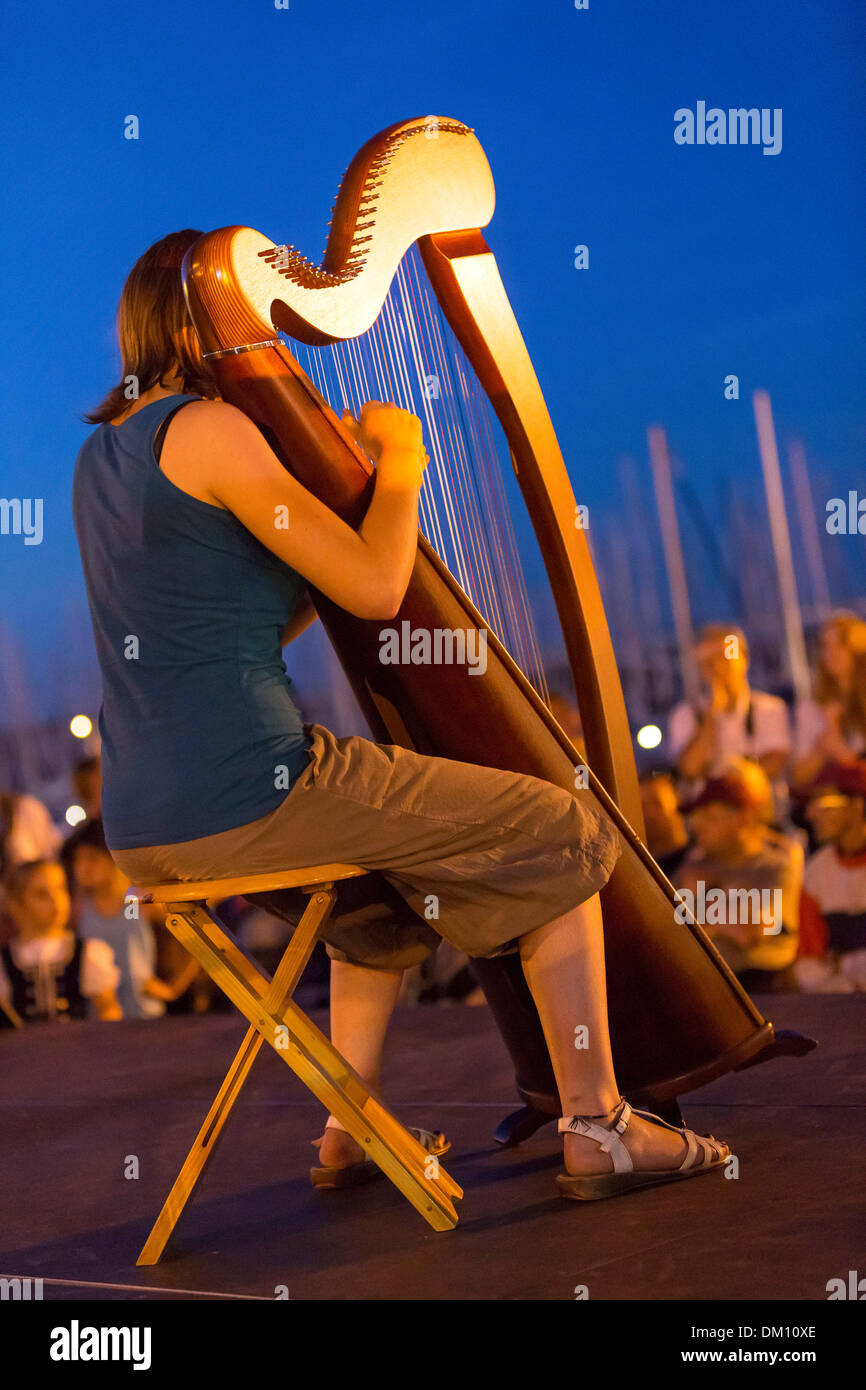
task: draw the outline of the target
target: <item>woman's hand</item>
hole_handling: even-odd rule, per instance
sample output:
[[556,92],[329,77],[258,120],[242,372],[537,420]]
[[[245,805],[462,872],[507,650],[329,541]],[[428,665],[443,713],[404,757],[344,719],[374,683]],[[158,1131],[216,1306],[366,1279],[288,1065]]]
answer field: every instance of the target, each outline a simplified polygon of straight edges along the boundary
[[362,406],[360,420],[356,420],[347,409],[343,413],[342,420],[345,427],[374,462],[378,462],[383,452],[389,450],[413,452],[419,455],[423,452],[420,420],[414,415],[390,403],[386,404],[372,399]]
[[413,414],[393,404],[370,400],[362,406],[359,421],[347,410],[343,412],[342,423],[358,444],[376,464],[380,472],[386,472],[389,477],[407,471],[409,482],[417,482],[417,470],[423,471],[429,460],[423,445],[421,421]]
[[365,515],[356,532],[286,471],[256,426],[237,408],[221,402],[193,402],[175,417],[166,443],[172,446],[175,472],[169,472],[165,449],[162,464],[171,481],[184,488],[184,479],[195,478],[200,499],[228,509],[264,546],[342,608],[359,617],[376,620],[393,618],[403,601],[415,559],[418,535],[418,499],[426,457],[421,439],[421,424],[411,413],[376,402],[367,403],[351,431],[360,445],[378,455],[373,493]]

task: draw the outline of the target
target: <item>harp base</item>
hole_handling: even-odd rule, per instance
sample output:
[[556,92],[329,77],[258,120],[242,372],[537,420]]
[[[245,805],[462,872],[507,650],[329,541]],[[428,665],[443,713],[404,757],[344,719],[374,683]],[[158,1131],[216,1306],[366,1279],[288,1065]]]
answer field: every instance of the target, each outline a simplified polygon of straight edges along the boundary
[[[544,1102],[541,1106],[525,1097],[528,1101],[525,1106],[505,1117],[494,1132],[493,1139],[501,1148],[514,1148],[532,1137],[537,1131],[558,1118],[560,1109],[558,1101],[554,1097],[535,1098]],[[654,1113],[667,1122],[677,1127],[684,1126],[684,1118],[676,1099],[655,1105]]]
[[[516,954],[484,959],[472,959],[472,967],[478,977],[515,1068],[516,1089],[525,1106],[505,1117],[494,1132],[494,1141],[504,1147],[516,1147],[561,1113],[553,1072],[538,1015]],[[741,1070],[783,1056],[805,1056],[817,1046],[815,1039],[786,1029],[776,1034],[771,1023],[766,1023],[738,1046],[714,1058],[711,1062],[645,1087],[629,1086],[626,1077],[621,1088],[633,1106],[652,1110],[670,1123],[682,1124],[678,1098],[732,1071]]]

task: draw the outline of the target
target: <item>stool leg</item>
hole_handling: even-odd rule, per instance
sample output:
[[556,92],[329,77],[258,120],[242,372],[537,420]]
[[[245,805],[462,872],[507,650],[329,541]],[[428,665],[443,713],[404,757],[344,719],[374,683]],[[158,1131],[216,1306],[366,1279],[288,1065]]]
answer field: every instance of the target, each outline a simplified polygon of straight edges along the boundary
[[[224,1126],[262,1045],[263,1037],[256,1027],[250,1026],[153,1227],[137,1261],[138,1267],[157,1263],[203,1173],[205,1167],[216,1147]],[[311,898],[272,979],[267,1003],[278,1008],[291,996],[315,945],[319,931],[330,915],[336,896],[327,886]]]
[[255,1028],[320,1101],[342,1124],[435,1230],[451,1229],[457,1222],[457,1214],[450,1199],[462,1196],[462,1190],[397,1120],[371,1094],[335,1048],[290,999],[280,1006],[269,1001],[267,983],[257,967],[215,920],[200,906],[170,903],[166,924]]
[[263,1039],[256,1029],[251,1027],[247,1032],[215,1099],[202,1125],[140,1254],[136,1262],[138,1266],[155,1265],[159,1259],[201,1177],[208,1160],[213,1152],[232,1107],[260,1050]]

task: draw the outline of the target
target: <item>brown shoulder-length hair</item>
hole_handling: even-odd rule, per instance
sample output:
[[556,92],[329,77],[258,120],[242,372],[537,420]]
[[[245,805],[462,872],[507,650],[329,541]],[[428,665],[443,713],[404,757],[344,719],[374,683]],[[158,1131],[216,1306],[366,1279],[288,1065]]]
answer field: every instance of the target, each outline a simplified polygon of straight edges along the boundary
[[[212,397],[217,393],[214,382],[196,349],[197,344],[185,301],[180,271],[185,253],[203,234],[199,230],[186,229],[165,236],[145,251],[129,272],[121,294],[117,322],[122,364],[122,379],[96,408],[83,417],[88,423],[99,424],[112,420],[129,408],[131,401],[175,372],[180,375],[184,393]],[[135,394],[130,396],[130,378],[135,378]]]
[[819,655],[814,686],[814,694],[817,704],[840,703],[843,708],[841,727],[844,736],[849,736],[856,731],[866,739],[866,621],[848,610],[836,610],[822,625],[822,632],[833,627],[842,644],[853,654],[851,681],[846,687],[841,686],[825,667]]

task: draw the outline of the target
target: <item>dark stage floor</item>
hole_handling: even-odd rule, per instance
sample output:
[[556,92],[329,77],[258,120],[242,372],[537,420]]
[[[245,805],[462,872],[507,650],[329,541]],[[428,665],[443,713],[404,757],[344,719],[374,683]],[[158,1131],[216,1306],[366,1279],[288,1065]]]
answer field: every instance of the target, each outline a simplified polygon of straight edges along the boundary
[[[558,1199],[552,1182],[561,1157],[552,1126],[515,1151],[497,1150],[490,1136],[500,1118],[516,1105],[507,1058],[486,1008],[424,1008],[400,1012],[393,1025],[387,1085],[391,1106],[408,1122],[446,1129],[455,1146],[444,1163],[467,1191],[456,1231],[435,1234],[384,1178],[360,1190],[319,1195],[309,1186],[310,1140],[321,1132],[323,1111],[269,1048],[260,1057],[205,1177],[160,1266],[136,1270],[135,1259],[245,1029],[238,1015],[174,1018],[155,1023],[91,1024],[2,1035],[2,1274],[44,1278],[45,1299],[224,1298],[273,1299],[276,1286],[287,1285],[291,1299],[569,1300],[585,1284],[591,1299],[826,1299],[826,1281],[866,1267],[862,1170],[866,1122],[866,996],[759,999],[774,1023],[817,1036],[822,1046],[805,1059],[776,1061],[721,1080],[685,1101],[687,1122],[728,1139],[741,1162],[738,1181],[718,1174],[602,1203],[582,1204]],[[129,1154],[140,1158],[140,1179],[123,1177]]]

